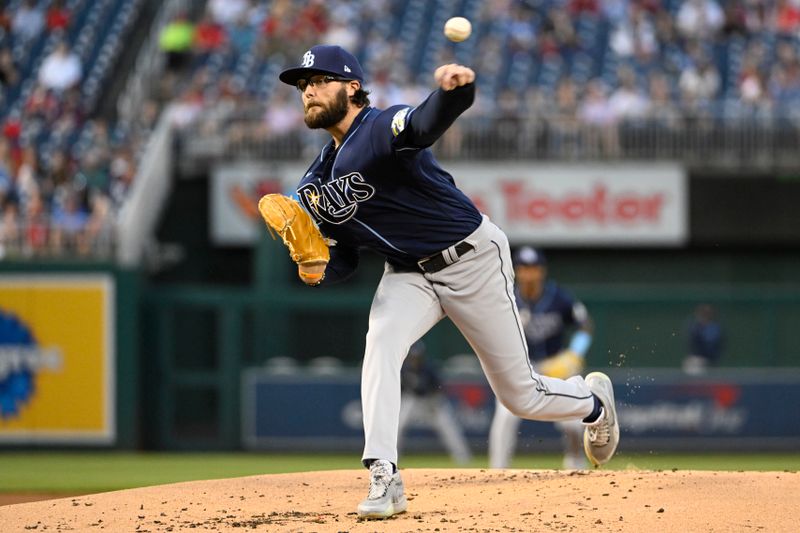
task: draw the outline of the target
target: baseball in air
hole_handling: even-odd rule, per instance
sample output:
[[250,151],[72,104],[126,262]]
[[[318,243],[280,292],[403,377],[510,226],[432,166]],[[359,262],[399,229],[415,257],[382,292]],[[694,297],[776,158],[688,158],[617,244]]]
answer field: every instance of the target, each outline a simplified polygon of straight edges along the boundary
[[444,29],[444,34],[450,41],[459,42],[466,40],[470,35],[472,30],[472,26],[469,20],[463,17],[452,17],[445,22]]

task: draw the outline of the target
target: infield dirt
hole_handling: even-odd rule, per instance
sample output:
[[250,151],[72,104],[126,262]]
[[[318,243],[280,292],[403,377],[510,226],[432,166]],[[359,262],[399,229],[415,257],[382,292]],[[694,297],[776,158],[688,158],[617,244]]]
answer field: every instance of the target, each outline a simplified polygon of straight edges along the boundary
[[409,469],[402,471],[409,501],[408,512],[384,521],[360,521],[355,514],[356,504],[367,494],[367,471],[334,471],[256,476],[208,481],[197,481],[2,506],[0,510],[0,531],[128,531],[140,533],[184,530],[330,532],[447,532],[610,531],[743,532],[750,531],[783,532],[798,531],[797,506],[800,501],[800,472],[624,471],[602,471]]

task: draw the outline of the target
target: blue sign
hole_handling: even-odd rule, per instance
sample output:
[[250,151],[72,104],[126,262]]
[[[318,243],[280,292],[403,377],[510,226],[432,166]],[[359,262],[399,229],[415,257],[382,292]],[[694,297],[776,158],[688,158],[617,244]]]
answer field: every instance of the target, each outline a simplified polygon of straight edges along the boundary
[[[628,449],[640,447],[670,449],[728,448],[751,449],[775,448],[796,449],[800,438],[800,372],[788,370],[774,372],[754,371],[721,371],[701,378],[686,376],[676,371],[638,369],[610,371],[614,384],[622,435],[621,446]],[[300,446],[306,449],[350,449],[363,443],[359,375],[355,372],[327,378],[303,375],[277,376],[258,370],[245,371],[243,391],[243,440],[246,447],[257,449],[277,449]],[[485,380],[479,379],[446,381],[445,392],[466,437],[474,447],[485,448],[494,409],[494,395]],[[524,421],[520,426],[518,449],[552,450],[559,447],[560,434],[551,423]],[[438,448],[436,435],[431,428],[412,421],[405,436],[407,441],[418,440]]]
[[0,420],[7,419],[18,415],[21,407],[29,401],[34,391],[34,365],[30,364],[28,355],[36,355],[32,349],[37,345],[29,328],[15,316],[4,312],[0,311]]

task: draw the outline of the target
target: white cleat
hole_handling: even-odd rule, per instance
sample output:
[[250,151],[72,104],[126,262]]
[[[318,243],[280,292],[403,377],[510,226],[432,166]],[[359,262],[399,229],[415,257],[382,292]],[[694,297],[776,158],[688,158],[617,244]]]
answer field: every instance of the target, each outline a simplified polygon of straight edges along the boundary
[[407,511],[407,500],[404,494],[404,487],[399,472],[393,473],[393,464],[386,460],[375,460],[370,467],[370,484],[368,497],[358,505],[358,517],[369,519],[382,519]]
[[599,399],[603,406],[603,411],[597,421],[591,423],[587,423],[584,432],[584,450],[591,463],[598,467],[606,463],[613,457],[619,442],[619,426],[614,399],[614,392],[610,378],[602,372],[592,372],[586,376],[585,380],[590,389]]

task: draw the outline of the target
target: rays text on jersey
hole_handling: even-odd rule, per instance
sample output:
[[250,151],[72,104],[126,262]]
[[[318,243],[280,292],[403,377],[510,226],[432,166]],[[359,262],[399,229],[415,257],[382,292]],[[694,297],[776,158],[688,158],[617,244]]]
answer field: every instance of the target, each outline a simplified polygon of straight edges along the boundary
[[354,216],[357,210],[359,202],[364,202],[374,195],[375,189],[363,179],[360,173],[354,172],[338,177],[323,184],[313,183],[307,183],[298,188],[298,196],[308,211],[319,221],[323,221],[334,224],[342,224]]

